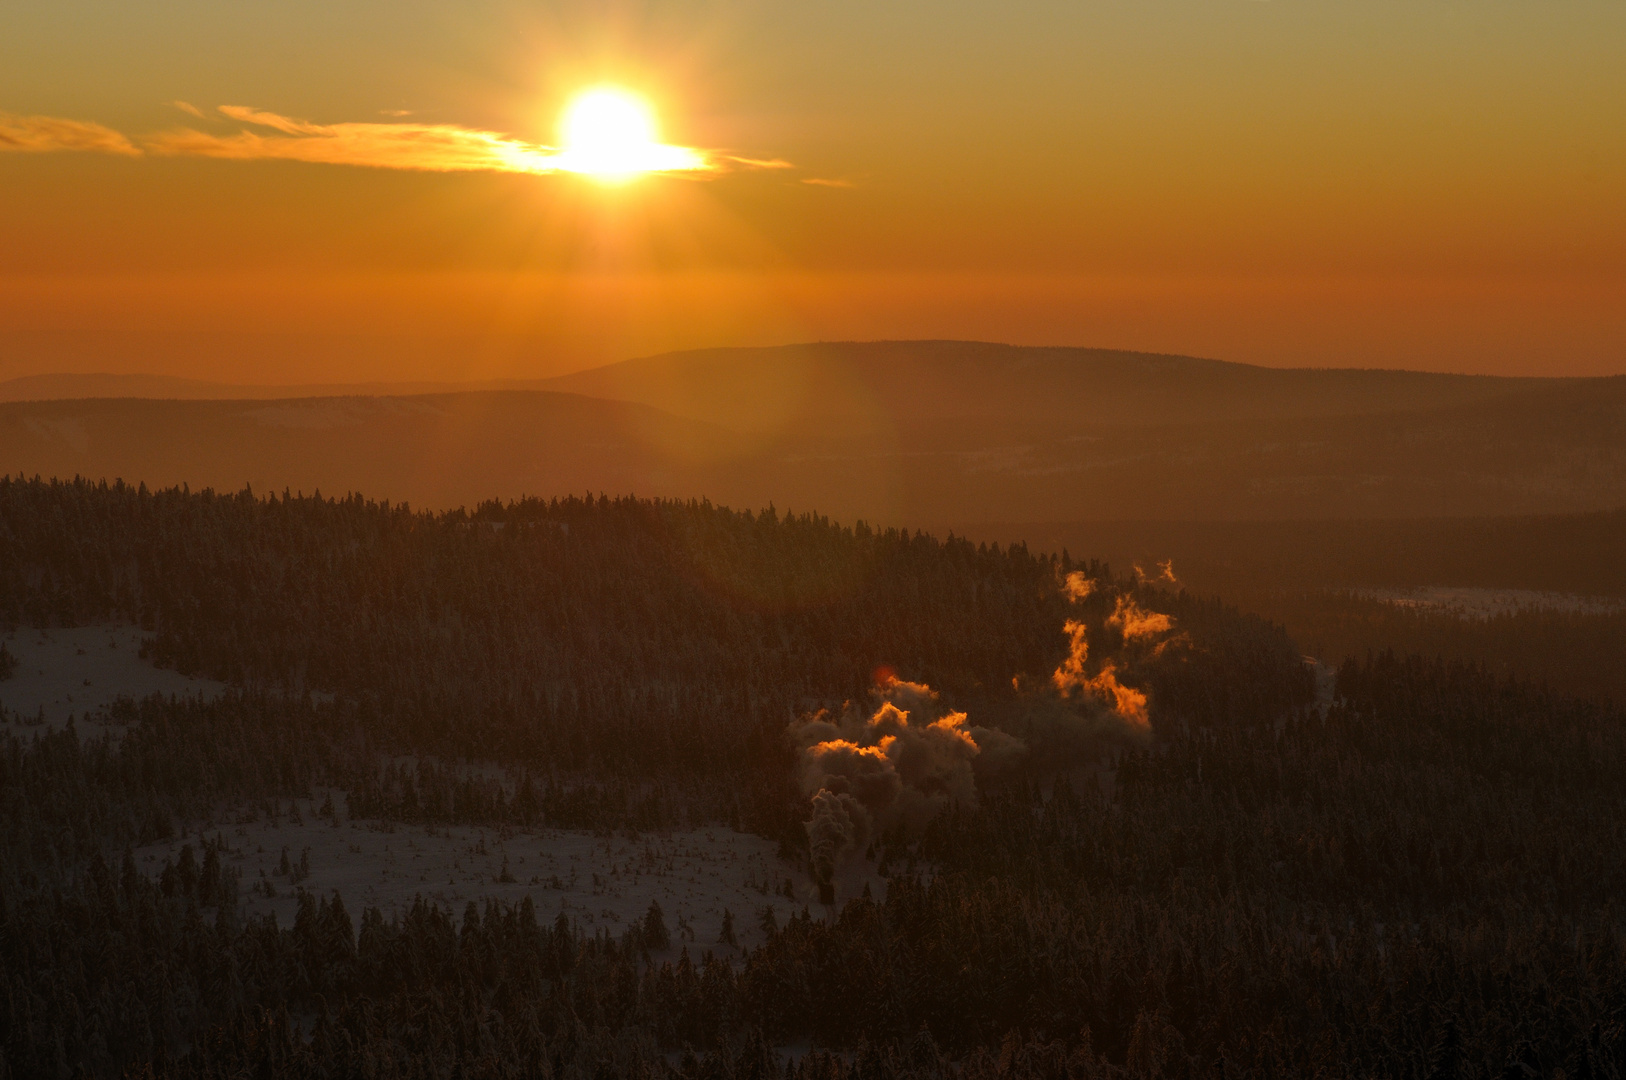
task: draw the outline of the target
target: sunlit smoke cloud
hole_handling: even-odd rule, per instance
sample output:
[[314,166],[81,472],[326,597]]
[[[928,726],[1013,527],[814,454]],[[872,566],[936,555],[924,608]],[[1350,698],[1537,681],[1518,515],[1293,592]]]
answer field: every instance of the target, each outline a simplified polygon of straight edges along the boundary
[[[1012,680],[1018,697],[1005,723],[1011,730],[971,725],[965,712],[948,708],[929,686],[900,679],[886,667],[879,670],[872,705],[863,709],[849,701],[839,711],[821,710],[792,723],[788,733],[799,752],[798,777],[803,796],[811,801],[806,826],[812,870],[824,902],[834,902],[834,881],[842,863],[861,851],[876,830],[918,832],[934,815],[951,806],[968,807],[977,803],[978,783],[1024,762],[1037,769],[1068,769],[1099,759],[1110,746],[1146,739],[1150,729],[1147,694],[1118,680],[1118,664],[1110,659],[1090,673],[1089,629],[1083,618],[1068,618],[1062,627],[1069,639],[1068,653],[1043,686],[1026,685],[1022,677]],[[1130,595],[1120,594],[1106,623],[1125,644],[1146,642],[1173,629],[1172,617],[1142,609]],[[1075,570],[1057,580],[1060,593],[1077,605],[1096,593],[1097,582]]]
[[62,151],[94,152],[124,156],[139,156],[142,152],[123,134],[96,123],[44,116],[25,116],[0,112],[0,151],[35,153]]
[[1070,636],[1069,654],[1053,673],[1052,678],[1053,685],[1065,695],[1086,685],[1088,680],[1085,674],[1085,667],[1088,657],[1088,633],[1086,625],[1080,620],[1069,619],[1065,621],[1062,631]]
[[[1147,696],[1141,691],[1124,685],[1117,678],[1117,665],[1109,660],[1092,676],[1087,670],[1089,651],[1087,626],[1081,619],[1067,619],[1062,629],[1069,637],[1069,653],[1051,675],[1051,685],[1065,698],[1076,702],[1087,697],[1100,701],[1135,731],[1146,732],[1150,730]],[[1142,609],[1131,596],[1120,594],[1106,625],[1118,631],[1126,644],[1148,640],[1170,631],[1174,626],[1171,616]],[[1062,593],[1075,604],[1092,594],[1095,583],[1075,570],[1062,581]],[[1160,564],[1164,576],[1173,581],[1172,565],[1167,562]],[[1136,577],[1144,579],[1140,569],[1136,567]]]
[[1023,741],[1000,731],[971,726],[964,712],[948,710],[930,687],[884,675],[876,689],[877,706],[869,712],[849,702],[837,715],[825,710],[803,719],[791,727],[791,736],[801,750],[800,781],[804,794],[812,800],[813,815],[807,826],[814,873],[826,903],[833,899],[833,877],[840,862],[862,848],[874,828],[899,824],[916,831],[945,807],[976,803],[975,762],[986,756],[989,767],[1001,767],[1025,753]]
[[880,703],[869,713],[849,703],[838,716],[822,711],[797,726],[794,735],[802,745],[802,786],[806,795],[822,789],[853,794],[870,812],[894,811],[919,820],[947,803],[969,803],[976,798],[971,762],[981,751],[965,713],[944,709],[938,695],[926,686],[886,676],[875,691]]
[[[1078,704],[1090,697],[1106,705],[1114,715],[1138,732],[1150,731],[1147,697],[1142,691],[1123,685],[1117,678],[1117,665],[1109,660],[1092,676],[1087,670],[1089,650],[1087,625],[1080,619],[1067,619],[1062,629],[1069,637],[1069,653],[1051,675],[1051,685],[1065,698]],[[1149,640],[1173,629],[1173,619],[1165,614],[1145,611],[1127,593],[1116,597],[1113,613],[1106,620],[1108,626],[1118,631],[1125,644]],[[1061,592],[1072,603],[1082,602],[1095,591],[1096,583],[1078,570],[1066,575],[1061,584]],[[1168,581],[1174,581],[1171,562],[1160,563],[1161,576]],[[1136,579],[1146,580],[1140,566],[1135,566]]]
[[1072,602],[1079,602],[1087,598],[1094,591],[1096,583],[1093,579],[1087,577],[1083,572],[1075,570],[1067,574],[1063,580],[1061,586],[1063,594]]
[[1149,574],[1138,564],[1133,565],[1133,570],[1137,584],[1154,583],[1173,585],[1179,585],[1179,581],[1172,568],[1172,559],[1157,561],[1156,566],[1158,570],[1157,575]]
[[1131,596],[1121,595],[1117,598],[1113,614],[1107,618],[1107,625],[1119,630],[1125,642],[1131,642],[1148,639],[1172,630],[1174,620],[1168,615],[1142,610]]
[[1146,696],[1142,692],[1121,684],[1116,677],[1116,665],[1108,661],[1094,676],[1086,674],[1088,654],[1088,633],[1085,624],[1078,620],[1066,620],[1063,630],[1070,636],[1069,654],[1052,674],[1052,685],[1064,698],[1076,700],[1087,695],[1106,704],[1115,715],[1139,730],[1149,730],[1150,724]]
[[1108,661],[1087,685],[1090,690],[1107,702],[1113,713],[1140,731],[1150,731],[1150,724],[1147,697],[1142,691],[1121,684],[1116,677],[1116,665]]

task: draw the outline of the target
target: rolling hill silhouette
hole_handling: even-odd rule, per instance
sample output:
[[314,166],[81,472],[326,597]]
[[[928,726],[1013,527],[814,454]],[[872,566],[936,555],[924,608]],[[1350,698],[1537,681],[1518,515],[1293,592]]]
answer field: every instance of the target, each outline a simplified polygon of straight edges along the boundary
[[789,421],[822,431],[863,431],[880,416],[895,427],[953,421],[1104,427],[1425,411],[1490,401],[1581,380],[1500,378],[1385,370],[1279,369],[1182,356],[1077,348],[1026,347],[959,341],[824,343],[780,347],[696,350],[630,360],[545,381],[539,388],[642,403],[731,427],[758,428]]
[[634,360],[517,389],[252,400],[61,399],[0,404],[0,467],[10,472],[236,488],[350,491],[437,507],[529,494],[598,491],[706,498],[735,505],[814,509],[844,518],[923,526],[980,521],[1239,520],[1566,513],[1626,504],[1626,379],[1510,379],[1390,371],[1271,369],[1199,359],[1079,349],[1024,348],[953,342],[884,342],[699,351]]
[[346,396],[397,396],[485,390],[536,389],[541,387],[541,380],[495,380],[459,383],[430,381],[276,385],[227,383],[168,376],[134,373],[58,373],[31,375],[0,381],[0,402],[67,400],[95,398],[133,398],[171,400],[262,400],[292,398]]

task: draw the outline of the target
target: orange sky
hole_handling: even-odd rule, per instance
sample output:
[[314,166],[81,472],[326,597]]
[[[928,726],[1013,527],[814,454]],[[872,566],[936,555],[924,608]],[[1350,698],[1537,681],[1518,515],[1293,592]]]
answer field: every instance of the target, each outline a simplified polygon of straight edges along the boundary
[[[52,370],[146,371],[253,382],[537,376],[666,348],[838,338],[955,337],[1175,351],[1272,364],[1388,366],[1517,373],[1626,373],[1626,7],[1616,2],[1190,0],[1003,4],[708,2],[614,4],[289,3],[265,8],[188,1],[141,9],[67,0],[0,17],[0,378]],[[557,143],[556,118],[573,91],[605,81],[631,87],[657,106],[664,141],[698,149],[715,170],[608,185],[573,174],[421,171],[415,137],[518,154]],[[336,132],[386,150],[389,168],[234,157],[312,152],[280,140],[315,137],[330,161]]]

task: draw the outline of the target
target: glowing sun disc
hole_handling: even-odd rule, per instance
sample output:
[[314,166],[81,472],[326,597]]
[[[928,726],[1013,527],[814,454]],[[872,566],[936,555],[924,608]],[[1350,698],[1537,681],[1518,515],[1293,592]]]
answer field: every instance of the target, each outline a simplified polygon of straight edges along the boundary
[[557,160],[559,169],[606,178],[625,178],[648,172],[693,170],[707,168],[704,158],[692,149],[660,143],[653,111],[643,99],[617,88],[603,87],[582,92],[569,103],[560,120],[560,131],[563,145]]

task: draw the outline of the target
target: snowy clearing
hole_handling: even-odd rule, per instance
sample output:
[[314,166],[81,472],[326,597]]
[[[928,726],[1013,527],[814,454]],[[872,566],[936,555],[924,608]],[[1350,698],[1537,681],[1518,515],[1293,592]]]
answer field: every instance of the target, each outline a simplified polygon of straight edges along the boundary
[[154,694],[211,699],[226,690],[224,683],[188,677],[156,666],[140,656],[142,633],[138,627],[122,625],[43,629],[20,628],[0,636],[19,664],[12,678],[0,682],[0,723],[19,731],[61,728],[71,715],[84,735],[112,726],[103,723],[102,715],[120,696],[139,700]]
[[1587,596],[1537,590],[1432,586],[1406,589],[1362,589],[1360,595],[1399,607],[1410,608],[1430,613],[1453,615],[1459,618],[1484,620],[1503,614],[1513,614],[1523,610],[1540,610],[1574,614],[1612,614],[1626,610],[1626,601],[1611,597]]
[[[155,878],[186,842],[201,857],[201,836],[224,839],[223,864],[240,871],[240,898],[246,913],[275,912],[280,925],[290,925],[298,906],[299,888],[324,897],[337,889],[356,922],[365,907],[376,907],[386,915],[409,909],[418,895],[460,915],[465,904],[493,899],[515,904],[529,894],[541,920],[551,920],[562,911],[588,933],[604,927],[617,936],[645,914],[652,901],[660,903],[675,949],[730,951],[719,943],[725,909],[733,914],[735,937],[742,948],[761,943],[761,910],[772,906],[779,924],[805,907],[823,917],[816,886],[803,868],[780,861],[774,841],[720,827],[631,835],[545,829],[522,830],[395,823],[345,819],[343,791],[317,791],[318,798],[268,806],[213,822],[201,833],[135,849],[140,870]],[[885,897],[885,880],[867,863],[846,867],[838,880],[837,905],[859,894],[867,883],[877,900]],[[320,811],[330,794],[336,813],[325,818]],[[286,849],[289,871],[281,870]]]

